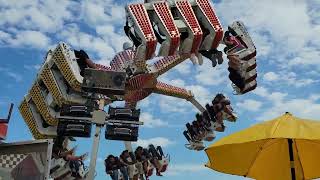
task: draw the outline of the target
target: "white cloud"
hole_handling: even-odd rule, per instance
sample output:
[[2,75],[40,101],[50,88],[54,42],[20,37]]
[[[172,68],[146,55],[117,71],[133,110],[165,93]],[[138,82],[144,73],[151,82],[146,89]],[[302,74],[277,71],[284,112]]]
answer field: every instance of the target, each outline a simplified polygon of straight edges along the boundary
[[11,44],[15,46],[19,46],[22,45],[26,46],[30,46],[41,49],[47,49],[50,44],[50,38],[44,34],[38,31],[21,31],[21,33],[20,31],[12,41],[11,39]]
[[9,72],[6,72],[8,76],[14,79],[15,79],[16,82],[21,82],[23,80],[22,76],[16,73],[8,71]]
[[104,63],[102,64],[109,64],[109,59],[115,55],[115,51],[114,50],[110,45],[110,44],[103,39],[84,32],[81,32],[79,27],[75,24],[69,24],[69,25],[65,27],[63,31],[58,35],[59,39],[68,43],[74,48],[84,49],[85,50],[91,52],[93,52],[98,55],[98,57],[103,59],[104,57]]
[[301,76],[298,76],[296,73],[292,72],[280,71],[279,73],[271,72],[264,74],[263,79],[264,80],[273,83],[273,85],[278,84],[285,84],[291,86],[297,87],[297,88],[306,86],[318,82],[318,80],[311,79],[309,78],[305,78]]
[[0,0],[0,7],[1,8],[0,15],[0,26],[13,27],[17,27],[24,30],[39,30],[42,32],[55,32],[63,27],[64,21],[73,19],[73,15],[70,9],[77,9],[77,3],[70,1],[66,0],[48,1],[25,1],[23,2],[14,0],[10,1]]
[[5,32],[0,30],[0,40],[1,44],[5,42],[9,39],[11,39],[11,34]]
[[208,103],[208,100],[211,100],[213,98],[212,95],[207,88],[204,87],[199,85],[192,85],[190,86],[186,86],[186,89],[191,90],[194,95],[195,99],[196,99],[202,104]]
[[261,106],[262,106],[262,102],[250,99],[247,99],[243,101],[236,104],[239,108],[244,109],[248,111],[256,111],[260,110]]
[[140,120],[145,123],[144,124],[143,127],[151,128],[162,127],[167,127],[169,126],[168,122],[163,121],[160,119],[158,119],[154,118],[152,114],[145,112],[140,115]]
[[295,99],[281,100],[273,104],[274,105],[263,113],[259,115],[261,116],[257,119],[260,120],[269,120],[278,116],[286,112],[290,112],[295,116],[303,118],[307,118],[316,120],[320,120],[319,118],[320,116],[320,104],[316,102],[311,98],[306,98],[308,99]]
[[16,82],[21,82],[23,79],[22,75],[19,74],[11,70],[11,69],[0,67],[0,73],[3,73],[7,76],[14,79]]
[[262,97],[266,97],[268,94],[268,90],[266,88],[262,86],[258,86],[253,92],[255,94]]
[[320,94],[314,94],[310,95],[310,98],[309,99],[313,101],[316,101],[320,99]]
[[97,26],[96,29],[97,34],[103,39],[117,52],[122,51],[123,49],[123,43],[127,41],[129,42],[129,40],[125,35],[123,31],[119,31],[116,29],[114,23],[113,25],[109,25]]
[[47,49],[50,45],[51,41],[49,37],[43,33],[38,31],[31,31],[28,30],[24,31],[18,31],[15,35],[0,31],[0,45],[6,46],[21,47],[25,47],[23,46],[30,47],[40,49]]
[[93,3],[95,2],[86,1],[82,4],[84,12],[84,14],[83,15],[85,20],[88,24],[95,25],[100,24],[104,22],[109,18],[104,12],[104,7],[99,4]]
[[115,2],[117,1],[107,0],[95,0],[93,1],[83,1],[82,6],[82,16],[86,23],[92,27],[96,27],[102,25],[112,24],[117,25],[122,24],[125,20],[124,16],[125,12],[125,9],[120,5]]
[[198,73],[196,74],[195,78],[197,82],[203,85],[214,86],[220,85],[224,83],[224,82],[228,82],[228,76],[226,63],[225,63],[221,65],[217,65],[217,66],[213,68],[211,65],[211,63],[208,59],[204,58],[204,63],[203,65],[198,67],[197,69]]
[[[298,67],[299,65],[310,66],[315,65],[319,67],[318,61],[320,57],[320,53],[317,49],[316,47],[304,47],[299,51],[298,55],[293,58],[292,59],[289,63],[288,62],[289,67]],[[320,28],[318,31],[320,32]],[[320,46],[320,43],[319,44]]]
[[273,72],[267,72],[269,73],[265,73],[263,77],[264,80],[267,81],[275,81],[279,79],[278,74],[277,74]]
[[187,60],[182,63],[177,65],[174,69],[180,73],[184,75],[187,75],[191,73],[192,69],[192,68],[194,69],[195,67],[192,67],[191,63],[192,64],[190,61]]
[[287,93],[277,92],[268,92],[270,91],[266,88],[262,86],[258,87],[257,87],[255,91],[253,91],[253,93],[259,96],[267,99],[273,102],[277,102],[281,101],[288,95]]
[[169,175],[179,175],[188,173],[198,173],[202,171],[206,171],[207,170],[205,166],[203,164],[199,164],[187,163],[185,164],[173,164],[169,167],[167,172],[165,172]]
[[174,80],[170,80],[170,85],[172,85],[180,87],[184,87],[185,85],[185,81],[181,79],[172,79]]
[[137,105],[138,105],[138,107],[146,108],[150,106],[152,104],[150,98],[150,96],[146,98],[140,101],[139,101]]
[[319,120],[320,114],[320,106],[319,102],[317,102],[320,98],[320,94],[312,94],[308,97],[302,98],[290,98],[287,93],[277,92],[268,92],[267,88],[260,87],[258,91],[255,91],[255,93],[269,101],[268,102],[272,105],[268,108],[264,108],[263,112],[259,113],[258,120],[269,120],[273,118],[277,117],[286,112],[290,112],[296,116],[303,118],[308,118],[312,119]]
[[34,65],[24,65],[24,67],[26,70],[30,70],[35,71],[33,70],[38,70],[42,67],[41,66],[40,64],[36,64]]
[[273,92],[270,94],[268,94],[267,98],[273,102],[276,103],[283,101],[284,98],[288,95],[287,93],[277,92]]
[[175,144],[175,142],[166,138],[162,137],[154,137],[156,138],[145,139],[141,139],[141,138],[135,143],[133,143],[137,146],[147,147],[150,144],[152,144],[156,146],[160,146],[164,148],[165,147]]
[[159,95],[162,97],[159,97],[159,104],[158,104],[163,112],[169,113],[172,112],[178,113],[182,113],[186,112],[190,104],[186,100],[180,99],[174,97]]
[[[251,0],[246,1],[230,0],[228,1],[223,1],[215,6],[218,14],[223,14],[223,16],[219,16],[222,21],[228,24],[232,23],[236,19],[243,21],[248,28],[252,36],[258,50],[258,58],[262,53],[271,62],[276,62],[278,66],[288,67],[288,64],[292,66],[298,67],[298,65],[315,65],[319,67],[319,63],[315,62],[319,59],[319,54],[316,48],[307,47],[311,44],[318,47],[320,44],[319,38],[314,38],[314,34],[318,34],[319,30],[319,25],[312,23],[317,17],[314,12],[318,12],[315,4],[319,4],[313,1],[313,6],[311,1],[299,1],[293,0],[273,1],[263,0],[259,1]],[[233,11],[226,13],[229,9],[233,9]],[[273,19],[268,15],[272,14]]]

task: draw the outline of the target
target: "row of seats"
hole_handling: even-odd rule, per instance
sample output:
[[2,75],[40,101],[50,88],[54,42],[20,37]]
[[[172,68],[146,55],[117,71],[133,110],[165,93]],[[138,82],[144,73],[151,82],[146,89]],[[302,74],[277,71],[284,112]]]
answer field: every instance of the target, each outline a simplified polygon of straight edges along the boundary
[[226,31],[223,40],[226,45],[225,52],[229,61],[229,67],[228,69],[230,73],[229,76],[230,80],[232,81],[235,94],[244,94],[255,89],[257,87],[257,83],[256,78],[257,78],[256,50],[255,46],[245,27],[243,23],[238,20],[228,27],[228,31]]
[[81,86],[83,78],[80,74],[80,69],[74,51],[66,43],[60,43],[56,47],[48,51],[43,63],[32,86],[20,105],[19,109],[22,116],[31,131],[34,138],[39,139],[54,138],[57,134],[57,125],[59,121],[57,117],[59,114],[60,109],[63,104],[85,104],[87,100],[84,93],[81,90]]
[[161,173],[166,172],[170,159],[168,155],[164,155],[162,148],[159,146],[155,147],[155,146],[151,144],[146,148],[142,148],[141,146],[137,147],[134,152],[130,152],[127,150],[123,151],[119,157],[113,155],[109,155],[105,160],[106,173],[110,175],[113,180],[120,179],[126,180],[129,179],[135,179],[144,178],[149,179],[153,174],[154,169],[156,169],[156,175],[161,176]]
[[[154,57],[158,42],[160,45],[158,56],[170,56],[174,55],[178,52],[188,54],[192,54],[191,62],[202,64],[202,55],[213,54],[221,41],[223,36],[223,28],[209,0],[195,0],[175,1],[145,1],[145,4],[131,4],[126,7],[126,18],[127,20],[124,29],[126,34],[133,43],[137,50],[136,59],[142,63]],[[206,52],[203,54],[199,51]]]
[[200,113],[196,114],[196,119],[191,124],[187,122],[186,127],[187,129],[183,133],[187,140],[190,143],[186,145],[187,148],[193,150],[202,150],[205,148],[202,140],[208,141],[212,141],[215,137],[214,131],[224,132],[225,127],[223,121],[224,120],[235,122],[237,118],[236,114],[233,111],[230,101],[227,97],[222,94],[217,94],[213,100],[212,105],[206,104],[206,110],[200,114]]
[[89,168],[85,167],[83,162],[87,156],[87,154],[82,155],[80,156],[76,156],[75,153],[76,148],[69,149],[68,147],[69,145],[70,139],[66,137],[60,136],[59,136],[54,139],[51,162],[50,171],[50,177],[56,180],[75,179],[84,179],[88,173],[89,172]]
[[[87,59],[89,57],[83,50],[79,51],[73,49],[65,43],[62,42],[54,48],[49,50],[33,84],[29,91],[22,101],[19,107],[20,112],[35,139],[41,139],[54,138],[60,135],[66,135],[61,133],[65,132],[64,129],[71,124],[77,124],[85,126],[84,131],[73,135],[71,134],[67,136],[87,137],[90,136],[91,128],[91,124],[80,120],[76,120],[72,123],[68,122],[60,118],[67,106],[72,111],[77,111],[77,113],[69,114],[67,116],[79,116],[82,109],[86,115],[93,112],[83,108],[88,108],[97,97],[97,93],[100,94],[95,88],[90,85],[94,84],[98,84],[106,88],[104,90],[115,94],[124,92],[125,73],[110,70],[110,68],[95,64]],[[108,98],[105,94],[98,98]],[[96,67],[93,69],[88,65]]]

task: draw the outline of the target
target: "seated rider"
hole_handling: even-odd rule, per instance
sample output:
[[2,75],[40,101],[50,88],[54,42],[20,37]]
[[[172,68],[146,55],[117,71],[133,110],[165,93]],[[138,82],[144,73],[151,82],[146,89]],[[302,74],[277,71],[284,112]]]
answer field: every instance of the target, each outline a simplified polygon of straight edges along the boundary
[[79,66],[80,70],[80,74],[81,76],[85,75],[83,74],[85,69],[87,68],[91,68],[96,69],[96,65],[89,57],[87,53],[83,50],[77,51],[79,50],[74,50],[75,55],[77,59],[77,62]]
[[147,174],[148,172],[148,162],[149,158],[150,158],[148,153],[140,146],[138,146],[135,151],[135,156],[137,161],[140,162],[144,173],[146,177],[147,180],[148,178]]
[[114,155],[109,155],[105,160],[105,169],[107,174],[109,174],[112,179],[113,180],[118,180],[119,178],[119,169],[122,174],[123,178],[123,180],[129,180],[128,173],[126,167],[126,165],[121,162],[118,157],[112,156]]
[[203,50],[199,51],[202,55],[206,57],[210,60],[212,61],[212,67],[214,67],[218,64],[216,63],[221,64],[223,63],[223,53],[220,51],[216,49],[213,49],[208,51],[207,50]]
[[235,70],[238,70],[239,72],[240,68],[241,60],[238,55],[233,54],[245,48],[238,39],[234,36],[230,35],[230,32],[228,31],[226,31],[223,40],[227,47],[224,50],[227,55],[227,57],[229,60],[229,67],[230,67]]
[[84,75],[84,71],[86,68],[99,69],[104,70],[108,69],[107,67],[99,64],[94,63],[89,57],[87,53],[83,50],[77,51],[79,50],[74,50],[75,55],[77,59],[77,62],[79,66],[80,70],[80,75],[82,76]]
[[55,139],[55,142],[53,146],[53,151],[52,153],[54,158],[62,158],[66,161],[70,163],[69,164],[72,174],[72,176],[78,178],[80,177],[79,172],[80,166],[84,166],[83,161],[87,156],[87,153],[84,154],[80,156],[76,156],[74,155],[76,148],[77,147],[71,148],[73,149],[68,150],[68,139],[63,137],[63,138],[58,137],[58,138]]
[[244,44],[243,46],[242,43],[234,36],[230,35],[230,32],[228,31],[226,31],[224,35],[224,36],[223,40],[226,46],[227,46],[224,50],[225,53],[227,54],[236,52],[241,50],[245,48]]
[[213,108],[215,112],[215,117],[216,121],[215,126],[215,130],[219,132],[223,132],[225,128],[223,120],[223,111],[222,113],[223,108],[221,104],[219,103],[216,104],[215,105],[214,103]]
[[149,151],[152,155],[152,156],[157,158],[158,160],[162,160],[163,155],[164,156],[161,146],[157,146],[157,148],[154,148],[156,147],[152,144],[150,144],[149,147]]
[[[159,161],[160,159],[161,161],[162,157],[158,152],[156,148],[155,149],[154,145],[150,144],[148,147],[148,152],[151,154],[150,161],[154,166],[156,169],[156,175],[158,176],[162,176],[161,171],[160,173],[161,169],[161,165]],[[162,149],[161,150],[162,152]]]
[[161,158],[160,161],[164,155],[163,151],[161,146],[157,146],[157,148],[156,149],[159,154],[160,154]]
[[120,158],[121,163],[125,164],[127,167],[128,175],[130,180],[136,179],[135,180],[139,178],[137,177],[135,177],[134,173],[136,160],[133,153],[128,151],[129,150],[126,150],[121,153]]
[[238,88],[243,89],[245,86],[245,81],[243,77],[242,77],[240,73],[241,69],[241,60],[239,57],[239,55],[233,54],[236,52],[244,48],[245,48],[237,38],[233,36],[231,36],[229,31],[226,31],[223,40],[227,47],[224,50],[224,51],[227,55],[228,60],[229,59],[228,65],[229,65],[228,69],[229,73],[230,71],[229,78]]

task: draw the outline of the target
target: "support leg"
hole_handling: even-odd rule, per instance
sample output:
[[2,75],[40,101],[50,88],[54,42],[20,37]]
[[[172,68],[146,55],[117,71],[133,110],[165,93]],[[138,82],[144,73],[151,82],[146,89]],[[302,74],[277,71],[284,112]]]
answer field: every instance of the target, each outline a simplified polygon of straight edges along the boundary
[[124,141],[125,146],[126,150],[130,151],[128,152],[133,152],[132,143],[128,141]]
[[[126,150],[130,151],[128,152],[133,152],[132,143],[129,141],[124,141],[125,146]],[[132,102],[128,103],[130,102],[125,102],[125,107],[128,108],[136,108],[137,102]]]
[[[97,157],[99,146],[100,136],[103,125],[97,124],[96,125],[95,132],[93,142],[93,146],[92,146],[90,162],[89,171],[86,180],[93,180],[95,175],[95,170]],[[103,99],[99,101],[99,110],[103,111],[105,103]]]
[[92,180],[94,179],[96,163],[98,150],[99,148],[99,144],[101,129],[102,127],[98,125],[97,124],[94,136],[93,146],[92,148],[90,161],[89,172],[87,178],[87,180]]

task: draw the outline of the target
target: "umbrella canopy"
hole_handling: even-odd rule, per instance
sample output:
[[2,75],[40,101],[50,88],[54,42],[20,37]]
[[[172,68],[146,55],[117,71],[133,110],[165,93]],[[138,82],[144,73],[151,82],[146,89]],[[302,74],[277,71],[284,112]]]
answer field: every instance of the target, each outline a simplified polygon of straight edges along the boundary
[[316,121],[301,119],[293,116],[289,112],[275,119],[258,124],[246,129],[223,138],[210,146],[205,150],[208,156],[209,160],[206,166],[220,172],[248,177],[261,180],[311,179],[320,177],[320,121]]

